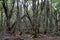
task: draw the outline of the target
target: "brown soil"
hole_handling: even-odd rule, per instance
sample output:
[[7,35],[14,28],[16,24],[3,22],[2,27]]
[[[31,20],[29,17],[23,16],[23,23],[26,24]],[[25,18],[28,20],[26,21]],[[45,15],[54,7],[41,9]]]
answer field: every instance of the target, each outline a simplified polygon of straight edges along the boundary
[[26,39],[19,37],[21,36],[6,36],[5,39],[2,40],[60,40],[60,36],[55,37],[43,35],[44,36],[38,36],[40,37],[35,39],[31,37],[29,38],[24,38]]

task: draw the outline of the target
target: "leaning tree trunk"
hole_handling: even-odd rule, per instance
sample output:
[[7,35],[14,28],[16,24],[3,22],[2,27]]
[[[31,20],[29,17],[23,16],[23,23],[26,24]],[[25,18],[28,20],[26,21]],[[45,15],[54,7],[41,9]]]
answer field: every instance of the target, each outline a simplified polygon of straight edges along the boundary
[[[28,4],[26,4],[27,2],[27,0],[24,0],[24,4],[23,5],[24,9],[24,13],[25,17],[24,20],[26,24],[26,27],[31,26],[33,26],[32,22],[32,18],[31,20],[28,10]],[[29,23],[28,24],[28,22],[29,22]]]
[[10,30],[10,18],[8,12],[7,1],[5,0],[3,0],[3,7],[5,12],[6,18],[6,26],[7,30],[5,31]]
[[13,0],[12,5],[13,3],[11,10],[8,9],[8,7],[7,0],[3,0],[3,3],[2,4],[5,12],[6,18],[6,32],[10,33],[11,29],[10,22],[11,17],[12,17],[14,5],[15,1]]

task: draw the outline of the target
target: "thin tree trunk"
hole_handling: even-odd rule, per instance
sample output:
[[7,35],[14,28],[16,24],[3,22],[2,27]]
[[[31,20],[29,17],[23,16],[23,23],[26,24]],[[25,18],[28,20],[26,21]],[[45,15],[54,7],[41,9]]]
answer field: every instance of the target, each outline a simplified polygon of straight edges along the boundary
[[34,34],[33,32],[34,36],[34,37],[38,37],[38,24],[39,26],[38,22],[38,18],[37,20],[38,16],[36,3],[36,0],[32,0],[32,4],[33,16],[33,28]]
[[52,18],[52,0],[51,0],[51,4],[50,8],[51,12],[50,10],[49,21],[50,21],[49,26],[50,33],[54,32],[53,31],[53,27]]
[[57,19],[58,15],[58,8],[55,13],[55,31],[58,32],[58,17]]
[[17,0],[17,16],[16,14],[17,18],[16,17],[17,21],[16,19],[16,25],[17,33],[20,32],[21,22],[21,16],[20,9],[20,5],[19,4],[20,0]]
[[49,4],[48,0],[45,0],[45,27],[44,34],[46,34],[48,29],[48,24],[49,12]]

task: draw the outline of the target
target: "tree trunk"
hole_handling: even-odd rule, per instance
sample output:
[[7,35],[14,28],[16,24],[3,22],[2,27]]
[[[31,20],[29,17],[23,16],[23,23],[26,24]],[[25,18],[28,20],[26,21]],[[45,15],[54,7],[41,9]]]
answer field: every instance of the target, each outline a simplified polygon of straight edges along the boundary
[[49,18],[50,23],[49,24],[49,30],[51,34],[53,32],[53,28],[52,17],[52,8],[51,10],[52,6],[52,0],[51,1],[50,11],[51,9],[50,13]]
[[50,8],[49,10],[49,1],[47,0],[45,0],[45,29],[44,27],[45,31],[44,29],[44,34],[46,34],[48,29],[48,24],[49,12]]
[[16,22],[16,28],[18,34],[20,32],[21,24],[21,17],[20,6],[19,4],[20,0],[17,0],[17,13],[16,17],[17,15]]
[[33,16],[33,30],[34,34],[33,32],[35,38],[38,37],[38,30],[39,32],[38,28],[38,24],[39,26],[38,21],[38,15],[37,11],[36,0],[32,0],[32,4]]
[[58,32],[58,8],[55,13],[55,31]]
[[3,3],[2,3],[4,10],[6,17],[6,33],[10,33],[11,31],[10,19],[11,19],[13,12],[14,5],[15,1],[13,0],[12,5],[13,3],[11,10],[8,9],[8,5],[7,0],[3,0]]

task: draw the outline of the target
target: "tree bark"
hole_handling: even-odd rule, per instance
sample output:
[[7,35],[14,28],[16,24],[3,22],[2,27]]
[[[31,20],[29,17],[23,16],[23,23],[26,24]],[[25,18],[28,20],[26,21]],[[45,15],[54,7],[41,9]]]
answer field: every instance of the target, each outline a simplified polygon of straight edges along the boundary
[[34,34],[33,32],[35,38],[38,37],[38,30],[39,32],[38,28],[38,24],[39,26],[38,21],[38,14],[37,9],[36,0],[32,0],[32,4],[33,16],[33,30]]
[[45,31],[44,29],[44,34],[46,34],[48,29],[48,24],[49,12],[50,8],[49,10],[49,4],[48,0],[45,0],[45,29],[44,27]]
[[17,13],[16,17],[17,15],[16,22],[16,27],[17,33],[20,32],[21,22],[21,16],[20,9],[20,5],[19,4],[20,0],[17,0]]

